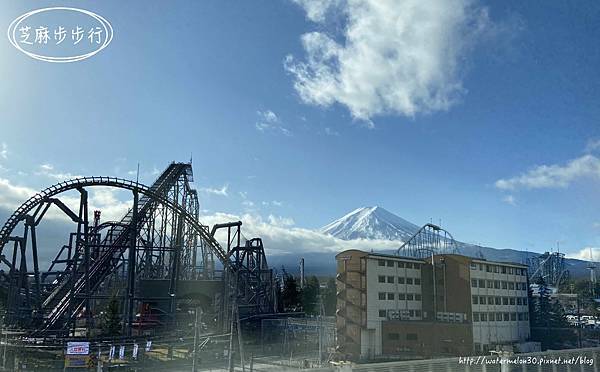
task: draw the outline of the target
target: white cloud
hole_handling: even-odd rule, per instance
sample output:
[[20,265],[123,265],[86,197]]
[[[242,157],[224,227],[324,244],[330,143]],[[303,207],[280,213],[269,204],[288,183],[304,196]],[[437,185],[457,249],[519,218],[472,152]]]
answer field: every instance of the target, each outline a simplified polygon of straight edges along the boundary
[[513,206],[516,206],[516,200],[514,196],[512,195],[506,195],[502,200],[506,203]]
[[5,161],[8,157],[8,147],[6,143],[2,142],[0,145],[0,158],[5,159]]
[[295,77],[294,86],[303,102],[326,107],[338,102],[347,107],[354,118],[364,120],[371,126],[370,118],[382,114],[398,114],[412,117],[417,114],[446,110],[459,101],[465,92],[461,79],[461,66],[468,51],[483,34],[494,29],[486,9],[477,6],[473,0],[440,0],[430,1],[410,0],[399,2],[395,0],[295,0],[305,11],[309,19],[320,24],[320,29],[331,24],[335,28],[337,20],[330,21],[328,14],[342,15],[345,23],[342,35],[332,35],[323,31],[306,33],[300,38],[306,54],[306,61],[299,61],[289,54],[284,61],[284,67]]
[[274,112],[270,110],[264,111],[257,111],[258,118],[255,124],[256,129],[262,132],[269,131],[277,131],[282,133],[287,136],[291,136],[292,132],[283,126],[280,119]]
[[496,187],[503,190],[516,190],[521,188],[528,189],[555,188],[566,188],[574,181],[581,178],[600,178],[600,159],[593,155],[589,154],[572,160],[563,165],[543,165],[535,167],[528,171],[518,176],[506,179],[500,179],[495,182]]
[[229,186],[230,185],[226,184],[219,188],[214,188],[206,187],[200,188],[197,190],[204,193],[227,197],[228,195],[228,190]]
[[35,172],[36,175],[40,175],[44,176],[60,181],[83,177],[83,176],[75,174],[68,172],[64,172],[56,171],[54,166],[50,164],[46,163],[39,166],[39,171]]
[[340,133],[328,127],[325,127],[325,134],[331,136],[339,136],[340,134]]
[[[217,213],[210,215],[202,215],[199,220],[204,224],[211,225],[228,221],[243,221],[242,232],[247,238],[260,237],[263,241],[268,254],[280,255],[287,254],[299,255],[308,252],[329,252],[333,254],[348,249],[358,249],[366,251],[371,251],[397,249],[401,243],[397,241],[377,240],[358,240],[344,241],[316,231],[291,226],[292,220],[284,217],[270,216],[265,220],[260,216],[253,214],[236,215],[224,213]],[[216,235],[220,241],[227,240],[222,236]]]
[[281,207],[283,204],[284,203],[276,200],[271,200],[273,201],[263,201],[262,204],[263,206],[268,207],[272,206],[273,207]]
[[580,251],[565,255],[569,258],[571,258],[589,261],[590,259],[590,248],[592,252],[592,255],[591,260],[595,261],[599,261],[600,259],[600,248],[596,247],[585,247],[580,250]]
[[592,152],[596,151],[600,149],[600,139],[592,139],[588,141],[585,148],[585,152]]

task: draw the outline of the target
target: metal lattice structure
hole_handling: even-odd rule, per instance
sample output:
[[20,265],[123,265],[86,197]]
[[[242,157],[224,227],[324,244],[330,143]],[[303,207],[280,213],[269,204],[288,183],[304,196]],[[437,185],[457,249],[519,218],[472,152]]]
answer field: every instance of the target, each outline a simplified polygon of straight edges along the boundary
[[457,254],[459,253],[456,242],[449,232],[434,224],[428,223],[422,227],[397,250],[396,254],[400,256],[419,258],[419,259],[431,257],[432,255],[443,254]]
[[[20,206],[9,218],[0,231],[0,286],[6,293],[6,322],[9,326],[22,328],[40,335],[73,335],[77,321],[84,319],[88,333],[98,304],[107,299],[115,288],[121,288],[124,296],[123,329],[130,335],[137,308],[144,302],[139,293],[139,282],[145,280],[168,282],[168,296],[161,299],[170,303],[169,313],[173,315],[176,311],[179,283],[183,281],[212,281],[236,275],[249,291],[255,288],[256,278],[267,280],[268,269],[261,241],[259,249],[251,242],[246,250],[251,255],[232,252],[244,252],[242,248],[232,251],[223,249],[207,227],[198,221],[199,205],[197,193],[189,184],[194,180],[190,163],[171,163],[150,187],[130,180],[108,177],[84,177],[58,183],[36,194]],[[51,207],[55,207],[73,222],[73,229],[66,244],[60,248],[46,270],[41,269],[37,235],[38,227]],[[121,220],[100,223],[100,211],[90,212],[88,189],[100,186],[126,190],[132,193],[132,206]],[[69,206],[67,193],[79,193],[78,207]],[[239,297],[226,292],[234,287],[226,285],[221,298],[234,298]],[[215,269],[216,259],[226,275]],[[256,292],[253,298],[259,298],[262,292]],[[267,288],[267,284],[261,283],[261,288]]]
[[569,272],[566,268],[565,259],[565,254],[558,252],[544,252],[546,253],[527,259],[531,274],[529,279],[531,283],[536,283],[541,278],[543,278],[546,284],[551,287],[559,288],[560,284],[567,282],[569,278]]

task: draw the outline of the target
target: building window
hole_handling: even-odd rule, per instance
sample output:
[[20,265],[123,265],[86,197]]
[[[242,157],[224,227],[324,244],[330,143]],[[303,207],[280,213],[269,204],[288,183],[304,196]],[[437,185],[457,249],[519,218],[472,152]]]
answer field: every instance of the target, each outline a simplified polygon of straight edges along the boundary
[[494,266],[494,273],[499,273],[499,267],[498,266]]
[[494,298],[493,296],[489,296],[488,299],[488,304],[490,305],[494,305]]
[[387,293],[387,299],[390,300],[394,300],[394,293]]
[[413,283],[413,279],[411,278],[406,278],[406,284],[412,285]]
[[473,288],[477,288],[477,283],[479,282],[475,279],[472,279],[471,281],[471,285]]
[[509,300],[508,297],[503,297],[502,299],[502,303],[503,305],[507,305],[509,304]]
[[413,266],[415,270],[416,268],[418,271],[421,267],[422,266],[418,263],[414,263]]
[[507,271],[505,266],[502,266],[501,268],[501,272],[502,274],[506,274]]
[[485,305],[486,303],[486,297],[482,296],[479,299],[479,301],[481,305]]
[[496,321],[502,321],[502,313],[496,313]]
[[523,313],[518,313],[518,319],[519,321],[523,321],[524,320]]
[[522,305],[522,299],[519,297],[517,297],[516,301],[517,305]]
[[509,290],[513,290],[515,289],[514,282],[509,282],[508,284],[508,288]]
[[499,297],[495,297],[495,305],[501,305],[501,298]]
[[491,265],[486,265],[486,272],[492,272],[492,269]]
[[516,298],[512,297],[510,299],[510,305],[515,305],[515,299]]
[[414,280],[414,284],[416,285],[420,285],[421,284],[421,280],[419,278],[415,278]]
[[509,313],[503,313],[503,320],[505,321],[509,321]]
[[406,340],[410,341],[414,341],[418,340],[418,337],[416,333],[407,333],[406,338]]
[[414,297],[416,301],[421,301],[422,297],[421,298],[421,294],[415,294]]
[[506,289],[505,290],[509,287],[507,285],[509,284],[505,281],[503,281],[501,282],[502,288],[502,289]]
[[409,317],[411,317],[411,318],[415,316],[415,314],[414,310],[409,310]]
[[388,336],[388,340],[394,341],[398,341],[400,338],[399,334],[397,333],[389,333]]
[[386,312],[386,310],[379,310],[379,317],[384,318],[386,318],[387,317]]
[[386,298],[386,293],[384,292],[379,292],[378,295],[379,300],[385,300]]
[[485,288],[485,280],[481,279],[479,281],[479,287],[481,288]]
[[527,321],[529,320],[528,314],[526,311],[524,314],[524,320]]
[[478,304],[478,296],[472,296],[472,303],[474,304]]
[[480,319],[482,322],[487,321],[487,313],[481,313],[480,315]]
[[383,260],[378,260],[378,266],[385,266],[385,261]]
[[387,267],[394,267],[394,261],[387,261]]
[[420,318],[421,316],[421,310],[415,310],[415,316]]
[[398,284],[404,284],[405,282],[404,277],[398,277]]
[[399,293],[398,295],[398,299],[401,300],[405,300],[405,294],[403,293]]
[[511,267],[508,268],[508,273],[509,275],[513,275],[514,271],[513,273],[513,268]]
[[398,262],[398,268],[404,268],[404,262]]
[[387,278],[387,282],[390,283],[392,283],[393,285],[394,281],[394,276],[388,276]]
[[494,288],[496,289],[500,289],[500,281],[496,280],[494,282]]
[[470,267],[472,270],[476,270],[477,268],[477,264],[472,262],[470,263]]
[[406,264],[406,268],[408,269],[412,269],[413,268],[413,264],[411,262],[407,262]]
[[525,305],[527,305],[527,299],[525,296],[522,300],[522,304]]
[[380,275],[379,277],[378,275],[378,282],[381,283],[385,283],[385,276]]
[[517,318],[516,313],[511,313],[511,321],[516,321]]
[[473,315],[473,322],[479,322],[479,314],[478,312],[474,312]]
[[413,300],[414,297],[413,294],[406,294],[406,299],[409,300]]
[[483,264],[479,264],[479,270],[482,271],[483,271]]
[[521,283],[516,282],[518,283],[515,283],[516,290],[520,290],[521,285],[519,284]]
[[487,283],[487,288],[493,288],[493,282],[492,280],[488,280]]

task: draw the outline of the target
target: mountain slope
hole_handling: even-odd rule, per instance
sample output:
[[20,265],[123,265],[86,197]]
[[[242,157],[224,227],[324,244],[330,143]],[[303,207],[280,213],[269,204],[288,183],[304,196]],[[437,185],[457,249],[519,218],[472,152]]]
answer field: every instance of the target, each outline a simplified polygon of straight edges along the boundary
[[381,207],[376,206],[374,207],[365,207],[359,208],[336,220],[320,229],[322,233],[328,234],[343,240],[364,239],[403,240],[409,239],[419,228],[419,227],[393,214]]

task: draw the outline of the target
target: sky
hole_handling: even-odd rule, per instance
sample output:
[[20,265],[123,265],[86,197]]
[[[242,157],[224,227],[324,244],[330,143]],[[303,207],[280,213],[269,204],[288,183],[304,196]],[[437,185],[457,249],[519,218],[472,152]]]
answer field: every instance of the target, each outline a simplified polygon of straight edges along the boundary
[[[599,125],[600,5],[596,2],[547,2],[451,0],[422,1],[288,0],[259,1],[81,1],[12,0],[0,2],[0,25],[6,27],[21,14],[43,7],[72,6],[98,13],[113,25],[114,38],[106,48],[86,60],[60,64],[34,60],[18,50],[3,35],[0,41],[0,217],[5,218],[30,195],[58,181],[82,175],[107,175],[136,179],[138,163],[140,181],[150,184],[171,161],[193,161],[195,185],[199,192],[204,224],[241,217],[249,231],[266,237],[267,249],[282,253],[358,248],[389,247],[389,243],[342,242],[313,231],[358,207],[378,205],[418,225],[438,221],[458,240],[495,247],[542,252],[557,248],[573,257],[587,258],[590,246],[600,254],[600,129]],[[130,195],[103,189],[94,194],[93,202],[108,218],[126,211]]]

